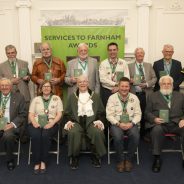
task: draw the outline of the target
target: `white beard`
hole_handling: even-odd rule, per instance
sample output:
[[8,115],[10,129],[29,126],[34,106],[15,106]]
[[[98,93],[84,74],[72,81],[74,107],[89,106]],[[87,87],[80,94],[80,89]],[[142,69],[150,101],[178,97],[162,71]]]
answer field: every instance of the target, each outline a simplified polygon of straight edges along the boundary
[[164,95],[170,95],[173,91],[173,89],[160,89],[160,92]]

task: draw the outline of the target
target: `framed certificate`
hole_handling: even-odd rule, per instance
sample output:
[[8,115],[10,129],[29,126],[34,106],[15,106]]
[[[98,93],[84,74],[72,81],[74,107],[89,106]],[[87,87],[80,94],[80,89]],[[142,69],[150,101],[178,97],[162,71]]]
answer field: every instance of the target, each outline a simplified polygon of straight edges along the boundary
[[6,117],[1,117],[0,120],[0,130],[3,130],[8,121],[8,118]]
[[129,115],[126,113],[125,113],[121,115],[120,118],[120,122],[123,123],[127,123],[131,120],[129,120]]
[[19,70],[19,77],[22,78],[26,76],[27,76],[28,71],[27,68],[23,68]]
[[49,81],[52,79],[52,73],[48,72],[49,73],[44,73],[44,80]]
[[116,75],[117,82],[119,82],[122,77],[124,77],[124,72],[118,71],[117,70]]
[[134,81],[133,85],[139,85],[141,82],[141,76],[137,74],[135,74],[133,79]]
[[165,71],[159,71],[159,75],[161,79],[162,76],[166,76],[167,74],[167,72]]

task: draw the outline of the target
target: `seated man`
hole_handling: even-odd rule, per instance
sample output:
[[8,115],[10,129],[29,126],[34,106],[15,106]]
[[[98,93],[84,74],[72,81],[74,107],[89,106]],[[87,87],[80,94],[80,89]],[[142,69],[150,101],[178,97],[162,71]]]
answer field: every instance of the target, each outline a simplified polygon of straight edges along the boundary
[[152,171],[155,172],[159,172],[161,168],[161,163],[160,156],[163,143],[164,139],[164,134],[167,133],[174,133],[179,135],[183,137],[184,135],[184,98],[183,94],[179,93],[180,92],[173,91],[173,78],[168,75],[160,78],[159,83],[160,87],[160,91],[155,92],[151,94],[148,98],[147,105],[145,113],[146,121],[146,127],[150,129],[150,133],[152,141],[152,154],[154,155],[154,159],[152,167]]
[[78,88],[68,99],[67,106],[65,112],[65,116],[67,120],[64,129],[66,129],[68,133],[68,155],[71,161],[71,169],[78,169],[78,162],[80,151],[82,147],[83,140],[90,142],[92,151],[92,164],[96,167],[100,167],[101,165],[100,157],[106,153],[105,145],[104,144],[105,138],[103,130],[104,130],[103,117],[105,111],[103,105],[99,96],[92,91],[88,89],[88,81],[87,76],[83,75],[77,78],[77,84]]
[[15,167],[13,153],[15,142],[16,136],[17,138],[17,133],[19,133],[19,127],[22,125],[26,118],[25,101],[24,97],[19,93],[17,92],[15,93],[11,92],[12,88],[12,84],[10,80],[11,79],[3,78],[0,81],[0,88],[1,92],[0,99],[0,125],[1,123],[0,130],[1,135],[0,137],[0,141],[2,141],[7,153],[7,168],[12,171]]
[[[108,120],[112,125],[111,127],[111,131],[114,143],[114,145],[117,155],[117,160],[118,162],[117,167],[117,171],[120,172],[125,172],[123,171],[129,172],[131,171],[133,167],[132,163],[132,159],[138,145],[139,139],[139,134],[138,123],[140,122],[141,118],[141,112],[139,98],[138,100],[137,96],[129,92],[130,88],[130,81],[127,77],[122,77],[119,82],[119,86],[118,84],[119,89],[116,93],[110,96],[107,103],[106,112],[106,116]],[[127,135],[128,137],[127,153],[125,156],[124,151],[124,135]]]

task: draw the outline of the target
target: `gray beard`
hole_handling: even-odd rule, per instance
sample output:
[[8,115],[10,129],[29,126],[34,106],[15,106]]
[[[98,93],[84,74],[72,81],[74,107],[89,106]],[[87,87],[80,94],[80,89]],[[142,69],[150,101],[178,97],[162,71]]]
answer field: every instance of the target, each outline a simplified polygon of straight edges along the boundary
[[160,92],[164,95],[170,95],[173,91],[173,89],[160,89]]

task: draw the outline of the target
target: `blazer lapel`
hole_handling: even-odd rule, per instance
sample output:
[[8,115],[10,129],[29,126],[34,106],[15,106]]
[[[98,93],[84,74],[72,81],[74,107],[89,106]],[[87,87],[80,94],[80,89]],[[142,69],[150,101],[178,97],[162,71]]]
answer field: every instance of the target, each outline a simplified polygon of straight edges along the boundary
[[16,100],[13,94],[11,94],[10,101],[10,120],[12,120],[13,114],[13,110],[15,110],[15,104],[16,104],[15,100]]

